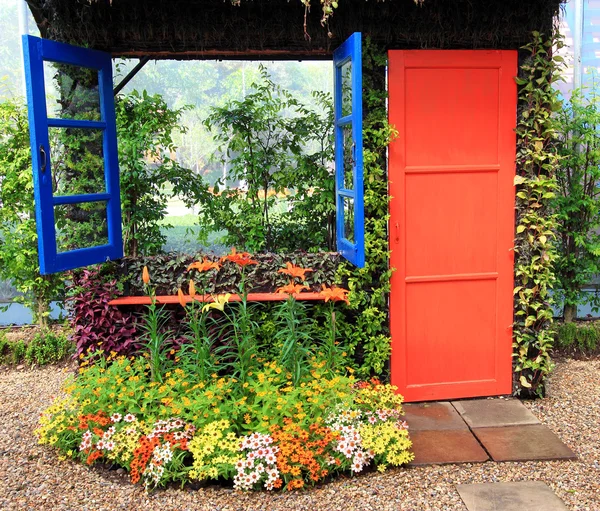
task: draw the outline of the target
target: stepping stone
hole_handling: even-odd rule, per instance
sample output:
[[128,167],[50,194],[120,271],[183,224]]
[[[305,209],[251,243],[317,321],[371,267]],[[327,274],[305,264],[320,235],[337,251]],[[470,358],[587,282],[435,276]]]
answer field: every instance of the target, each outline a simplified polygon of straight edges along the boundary
[[523,425],[532,424],[539,424],[539,420],[517,399],[475,399],[477,400],[459,401],[451,402],[458,412],[471,428],[493,427]]
[[471,484],[460,484],[456,486],[459,493],[468,511],[567,511],[566,507],[562,502],[545,483],[538,481],[527,481],[523,482],[493,483]]
[[533,425],[477,428],[472,429],[474,434],[494,461],[523,461],[546,460],[573,459],[577,458],[573,451],[568,447],[551,431],[545,425]]
[[468,427],[453,406],[448,402],[435,402],[429,403],[407,404],[403,405],[404,411],[404,417],[409,426],[411,432],[416,431],[443,430],[449,430],[468,429]]
[[459,430],[419,431],[410,431],[410,438],[413,444],[411,451],[415,453],[415,460],[409,464],[411,465],[444,464],[453,463],[469,463],[484,462],[489,459],[487,454],[482,448],[475,438],[468,429],[463,429]]

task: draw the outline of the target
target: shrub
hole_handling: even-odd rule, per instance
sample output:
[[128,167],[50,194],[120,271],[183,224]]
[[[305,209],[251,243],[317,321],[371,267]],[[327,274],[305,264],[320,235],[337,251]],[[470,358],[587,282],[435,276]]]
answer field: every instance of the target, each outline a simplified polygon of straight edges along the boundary
[[0,330],[0,363],[15,365],[21,362],[25,354],[26,348],[26,344],[21,340],[12,341],[7,339],[4,332]]
[[107,303],[116,296],[117,288],[117,280],[108,275],[100,269],[82,271],[74,274],[67,301],[76,349],[76,354],[80,356],[91,353],[124,354],[128,355],[140,348],[136,336],[135,317],[130,313],[124,313],[118,308]]
[[600,325],[596,323],[579,323],[570,322],[564,323],[559,326],[556,338],[556,346],[559,350],[568,354],[575,355],[579,354],[588,355],[594,354],[600,347]]
[[25,360],[28,364],[44,365],[59,362],[65,359],[74,352],[74,344],[64,332],[55,332],[51,330],[44,330],[39,333],[28,343],[24,354]]

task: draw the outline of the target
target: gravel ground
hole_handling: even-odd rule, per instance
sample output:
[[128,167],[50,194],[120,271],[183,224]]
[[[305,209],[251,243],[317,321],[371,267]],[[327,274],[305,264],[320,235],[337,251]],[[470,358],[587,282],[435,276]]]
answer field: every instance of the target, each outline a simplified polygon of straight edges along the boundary
[[578,454],[579,462],[559,462],[494,463],[435,466],[391,470],[384,474],[372,473],[353,478],[341,479],[310,490],[289,494],[257,492],[241,493],[224,488],[210,487],[194,490],[169,489],[148,495],[141,487],[131,485],[126,474],[81,465],[68,461],[59,461],[54,450],[36,444],[32,432],[40,412],[59,391],[68,369],[50,368],[31,370],[10,370],[0,373],[0,510],[71,510],[75,511],[152,510],[216,510],[225,511],[268,510],[353,511],[384,510],[419,511],[466,510],[454,486],[459,483],[541,480],[549,484],[570,510],[600,511],[600,361],[569,361],[559,362],[550,382],[550,398],[526,404],[538,417]]

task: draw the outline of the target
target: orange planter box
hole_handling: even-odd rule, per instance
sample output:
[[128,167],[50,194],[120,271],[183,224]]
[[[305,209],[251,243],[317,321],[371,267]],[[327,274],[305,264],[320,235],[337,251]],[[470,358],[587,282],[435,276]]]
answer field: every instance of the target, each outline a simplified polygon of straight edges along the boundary
[[[109,305],[148,305],[152,303],[150,296],[128,296],[114,299],[109,302]],[[260,301],[264,302],[285,301],[290,295],[283,293],[248,293],[248,301]],[[299,293],[291,295],[295,300],[314,301],[324,300],[325,296],[319,292],[307,292],[305,293]],[[179,304],[180,302],[178,295],[159,295],[155,297],[157,303],[162,304]],[[206,294],[208,295],[195,295],[193,298],[188,295],[183,296],[187,304],[193,300],[200,302],[214,302],[214,295]],[[240,301],[241,297],[237,294],[231,294],[229,298],[230,302]]]

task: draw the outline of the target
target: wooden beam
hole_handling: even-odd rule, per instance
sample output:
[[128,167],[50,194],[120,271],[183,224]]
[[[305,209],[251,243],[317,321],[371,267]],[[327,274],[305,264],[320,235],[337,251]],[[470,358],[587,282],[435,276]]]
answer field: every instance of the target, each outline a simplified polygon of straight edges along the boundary
[[113,58],[136,58],[147,57],[152,60],[162,60],[166,59],[181,60],[259,60],[263,59],[268,60],[331,60],[332,56],[332,52],[325,49],[312,49],[310,50],[248,50],[242,51],[220,50],[195,50],[178,52],[172,51],[119,51],[112,54]]

